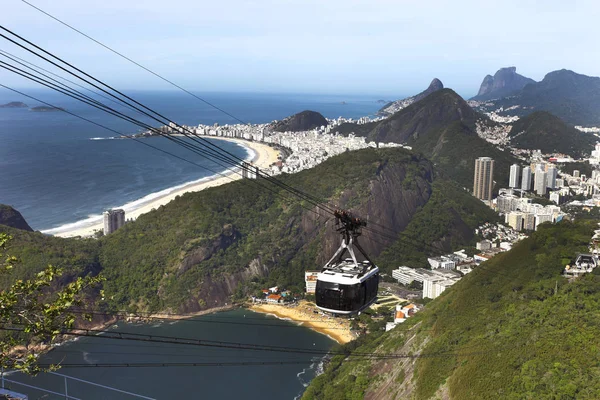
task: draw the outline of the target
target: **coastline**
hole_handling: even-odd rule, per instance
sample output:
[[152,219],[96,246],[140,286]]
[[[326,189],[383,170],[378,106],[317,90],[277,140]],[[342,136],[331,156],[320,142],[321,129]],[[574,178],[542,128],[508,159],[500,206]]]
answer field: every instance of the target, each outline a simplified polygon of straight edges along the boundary
[[[189,192],[196,192],[204,190],[208,188],[222,185],[242,178],[240,175],[233,172],[229,172],[222,175],[215,175],[158,192],[157,196],[148,195],[144,198],[134,201],[124,208],[126,214],[126,218],[135,220],[141,215],[168,203],[177,197]],[[272,164],[277,161],[279,152],[266,144],[238,139],[218,137],[209,137],[212,139],[222,140],[235,143],[247,149],[252,158],[250,161],[261,169],[267,168]],[[45,230],[41,232],[43,233],[65,238],[78,236],[85,237],[93,236],[95,231],[103,229],[103,223],[102,216],[99,215],[86,220],[64,225],[62,227]],[[145,200],[147,196],[149,199]]]
[[297,306],[288,306],[276,304],[252,304],[248,309],[252,311],[269,315],[273,315],[278,318],[293,321],[312,330],[326,335],[340,344],[344,344],[356,339],[350,328],[350,323],[347,319],[342,319],[326,316],[312,312],[316,308],[305,301],[301,301]]

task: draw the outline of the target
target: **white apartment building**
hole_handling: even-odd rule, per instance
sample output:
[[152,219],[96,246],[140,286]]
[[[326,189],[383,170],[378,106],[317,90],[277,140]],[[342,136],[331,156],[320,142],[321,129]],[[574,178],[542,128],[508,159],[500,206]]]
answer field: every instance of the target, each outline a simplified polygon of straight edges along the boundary
[[519,178],[520,168],[518,164],[514,164],[510,167],[509,182],[509,187],[512,188],[518,188],[519,186]]

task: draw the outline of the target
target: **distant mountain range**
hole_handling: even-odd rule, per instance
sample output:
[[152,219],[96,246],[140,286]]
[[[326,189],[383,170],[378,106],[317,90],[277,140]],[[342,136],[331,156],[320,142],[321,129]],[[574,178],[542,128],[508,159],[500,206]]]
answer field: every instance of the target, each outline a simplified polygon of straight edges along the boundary
[[271,129],[280,132],[287,132],[308,131],[319,127],[328,125],[328,121],[319,113],[314,111],[306,110],[276,122],[271,125]]
[[[480,106],[482,111],[497,111],[502,115],[509,115],[524,116],[535,111],[546,111],[559,117],[569,125],[600,126],[600,78],[587,76],[564,69],[548,73],[542,81],[527,84],[517,91],[512,93],[507,97],[502,97]],[[478,99],[478,95],[474,99]]]
[[422,92],[414,96],[399,100],[391,102],[382,107],[378,112],[378,115],[386,116],[394,114],[400,110],[405,108],[412,104],[421,100],[430,94],[436,91],[443,89],[444,87],[443,83],[438,79],[434,78],[431,82],[428,88]]
[[533,79],[528,78],[516,73],[516,67],[506,67],[498,70],[493,76],[487,75],[484,79],[481,85],[477,96],[473,97],[472,100],[487,100],[500,98],[512,95],[524,88],[527,84],[536,83]]

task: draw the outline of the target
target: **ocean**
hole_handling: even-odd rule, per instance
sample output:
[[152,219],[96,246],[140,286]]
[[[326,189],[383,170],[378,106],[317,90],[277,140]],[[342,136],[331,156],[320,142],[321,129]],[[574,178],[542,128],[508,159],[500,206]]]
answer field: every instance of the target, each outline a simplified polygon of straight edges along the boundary
[[[116,134],[62,112],[33,112],[26,109],[8,109],[0,109],[0,203],[11,205],[21,212],[33,229],[51,232],[59,231],[67,226],[76,226],[90,219],[99,218],[103,210],[118,207],[127,208],[144,199],[149,199],[183,184],[209,178],[216,173],[223,172],[224,168],[185,150],[163,138],[142,139],[151,144],[200,164],[213,171],[207,171],[130,140],[112,139]],[[283,118],[306,109],[317,111],[330,118],[371,116],[381,107],[376,96],[346,96],[294,94],[207,93],[201,95],[208,101],[220,107],[245,122],[264,123]],[[237,123],[232,118],[181,92],[169,91],[159,92],[142,91],[126,93],[178,123],[188,125]],[[143,129],[56,93],[29,89],[24,92],[125,134],[137,133]],[[0,89],[0,104],[21,100],[31,107],[41,104],[4,89]],[[218,145],[239,157],[249,157],[247,149],[234,143],[219,141]],[[160,125],[139,113],[136,118],[156,126]],[[133,116],[133,112],[111,103],[110,105]]]
[[[224,363],[299,362],[295,364],[274,365],[133,367],[126,368],[114,367],[63,368],[56,372],[156,399],[288,399],[297,399],[322,365],[322,356],[301,354],[138,342],[87,337],[63,344],[42,358],[41,362],[69,364],[178,363]],[[121,332],[257,344],[323,351],[328,351],[335,342],[324,335],[276,318],[241,309],[232,311],[198,317],[190,321],[149,324],[134,324],[120,323],[111,329]],[[135,397],[71,380],[67,380],[68,395],[87,400],[129,400]],[[10,373],[7,378],[64,394],[64,378],[47,374],[31,377],[18,373]],[[45,393],[16,384],[10,384],[11,389],[29,395],[29,399],[64,399],[65,397]]]

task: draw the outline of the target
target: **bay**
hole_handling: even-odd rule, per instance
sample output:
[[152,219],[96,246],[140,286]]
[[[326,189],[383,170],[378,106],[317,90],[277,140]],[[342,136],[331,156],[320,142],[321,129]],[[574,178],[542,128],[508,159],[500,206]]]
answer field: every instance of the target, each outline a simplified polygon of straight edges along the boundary
[[[281,352],[273,352],[141,342],[86,337],[62,345],[43,357],[41,362],[59,362],[63,364],[148,363],[252,363],[295,362],[300,364],[228,366],[207,366],[104,368],[62,368],[59,373],[158,399],[259,399],[270,398],[291,400],[300,396],[320,366],[322,356]],[[314,350],[325,352],[335,343],[326,336],[289,322],[242,309],[198,317],[190,321],[168,322],[153,324],[118,323],[112,330],[147,335],[202,339],[225,342],[234,342]],[[68,395],[88,400],[113,399],[133,399],[134,397],[74,381],[68,381]],[[42,373],[36,377],[30,377],[20,374],[10,374],[7,378],[64,393],[64,378]],[[29,395],[31,399],[43,398],[50,400],[63,398],[13,384],[12,389]]]
[[[11,205],[21,212],[34,230],[46,230],[77,222],[100,214],[104,209],[122,206],[163,190],[211,176],[224,170],[221,166],[185,150],[163,138],[144,139],[150,144],[200,164],[212,171],[204,170],[130,140],[89,140],[95,138],[108,138],[116,134],[61,112],[33,112],[26,109],[8,109],[0,109],[0,203]],[[355,118],[375,113],[381,106],[374,96],[339,96],[295,94],[237,93],[208,93],[203,98],[245,122],[264,123],[279,119],[306,109],[315,110],[330,118],[340,117]],[[128,93],[137,100],[178,123],[190,125],[238,122],[225,114],[183,93],[145,91]],[[24,92],[125,134],[140,132],[141,128],[101,112],[67,97],[52,92],[28,89]],[[3,89],[0,93],[0,104],[12,101],[22,101],[31,107],[41,104]],[[248,157],[248,151],[239,145],[220,141],[218,145],[240,157]],[[113,107],[154,126],[160,126],[158,122],[124,107],[108,102]]]

